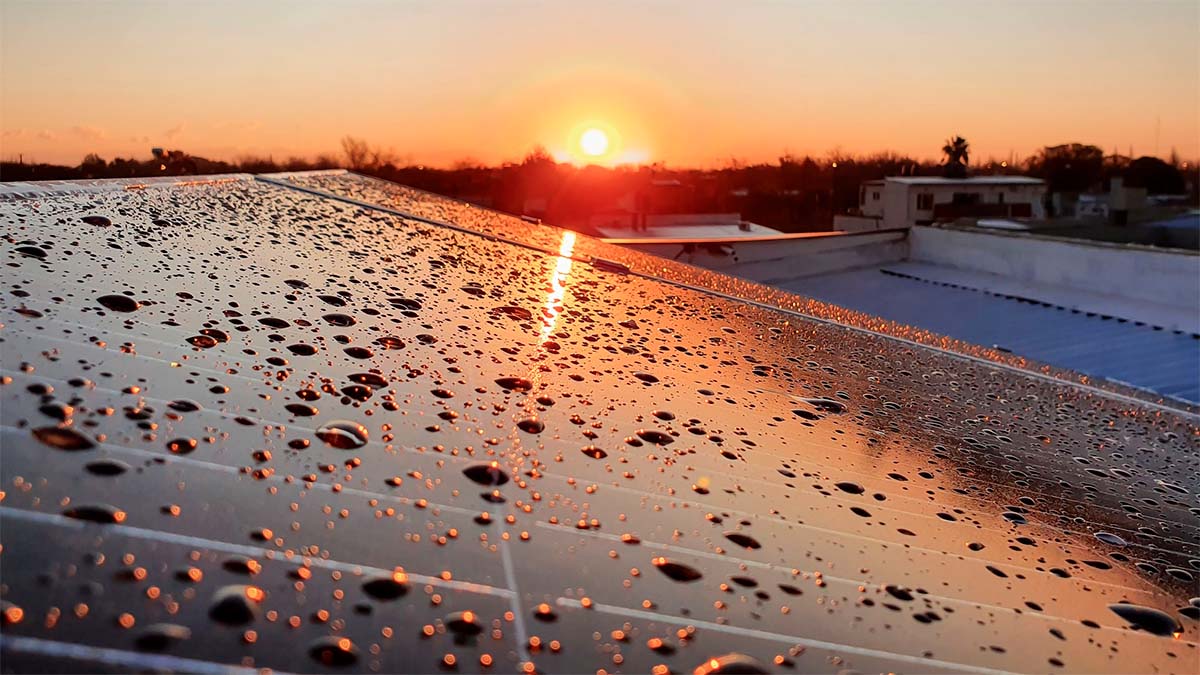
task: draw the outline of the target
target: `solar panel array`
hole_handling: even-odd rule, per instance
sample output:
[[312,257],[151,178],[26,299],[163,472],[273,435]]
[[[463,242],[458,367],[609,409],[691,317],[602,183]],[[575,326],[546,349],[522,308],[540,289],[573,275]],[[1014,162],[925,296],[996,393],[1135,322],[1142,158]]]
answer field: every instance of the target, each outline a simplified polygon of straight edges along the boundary
[[658,262],[578,235],[348,174],[43,191],[0,201],[6,292],[0,310],[0,526],[1,668],[7,672],[185,671],[402,672],[1193,672],[1197,665],[1195,577],[1200,571],[1196,414],[1043,377],[711,292],[716,275],[673,266],[657,280]]

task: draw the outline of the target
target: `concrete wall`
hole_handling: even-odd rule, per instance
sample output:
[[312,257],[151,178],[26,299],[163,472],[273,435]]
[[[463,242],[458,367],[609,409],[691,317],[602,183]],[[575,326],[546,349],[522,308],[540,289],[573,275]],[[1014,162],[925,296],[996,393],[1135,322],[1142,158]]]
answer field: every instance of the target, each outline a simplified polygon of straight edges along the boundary
[[1174,307],[1192,315],[1200,310],[1200,255],[1190,252],[1160,251],[1118,244],[1058,240],[1045,237],[964,231],[917,226],[910,233],[910,260],[999,275],[1016,281],[1075,289],[1092,293]]
[[[741,220],[741,214],[737,212],[727,213],[695,213],[673,214],[647,214],[646,223],[648,227],[682,226],[691,225],[722,224],[738,224]],[[631,227],[635,214],[631,213],[610,213],[608,214],[595,214],[589,217],[588,224],[592,228],[603,227]]]
[[835,215],[833,221],[833,230],[843,232],[856,232],[871,231],[883,229],[883,218],[864,216],[840,215]]
[[911,227],[913,223],[910,217],[910,200],[915,205],[915,197],[910,199],[910,185],[892,181],[886,181],[883,192],[883,223],[886,228],[898,228]]
[[906,232],[902,231],[879,231],[867,233],[823,233],[803,235],[784,235],[766,238],[736,238],[695,242],[647,239],[639,242],[622,240],[624,246],[763,283],[777,284],[800,278],[837,271],[894,262],[904,259],[907,252]]

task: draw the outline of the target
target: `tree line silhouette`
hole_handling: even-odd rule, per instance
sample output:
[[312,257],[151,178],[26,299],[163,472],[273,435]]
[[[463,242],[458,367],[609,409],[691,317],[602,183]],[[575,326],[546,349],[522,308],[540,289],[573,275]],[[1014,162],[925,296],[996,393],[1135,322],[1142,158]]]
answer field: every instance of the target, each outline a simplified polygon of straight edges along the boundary
[[395,153],[350,136],[343,138],[341,156],[323,155],[313,159],[246,156],[232,162],[208,159],[177,150],[155,150],[150,159],[105,159],[89,153],[77,167],[19,162],[0,162],[0,181],[118,178],[276,172],[342,168],[519,214],[528,212],[560,225],[580,226],[592,215],[617,209],[623,197],[653,187],[670,193],[668,199],[656,200],[655,210],[681,212],[739,212],[746,219],[791,232],[827,229],[834,214],[852,212],[858,207],[860,183],[890,176],[948,176],[1011,174],[1030,175],[1044,179],[1050,192],[1079,193],[1106,190],[1111,178],[1120,175],[1128,186],[1145,187],[1150,194],[1188,194],[1193,205],[1197,200],[1196,163],[1145,156],[1136,158],[1105,152],[1095,145],[1072,143],[1045,147],[1024,161],[988,159],[971,165],[969,143],[958,135],[945,141],[942,161],[922,160],[892,152],[853,156],[836,150],[823,157],[784,154],[774,163],[747,163],[733,159],[714,169],[675,168],[659,164],[610,167],[559,164],[542,148],[536,147],[521,160],[490,167],[466,160],[444,169],[400,162]]

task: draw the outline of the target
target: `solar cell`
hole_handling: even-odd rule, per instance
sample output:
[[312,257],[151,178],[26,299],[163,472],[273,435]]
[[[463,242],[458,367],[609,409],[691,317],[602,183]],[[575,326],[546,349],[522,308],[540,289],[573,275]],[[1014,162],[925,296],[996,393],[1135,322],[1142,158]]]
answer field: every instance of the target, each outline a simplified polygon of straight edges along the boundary
[[[375,181],[340,175],[48,192],[0,202],[8,290],[0,307],[0,572],[4,622],[0,645],[5,672],[270,669],[285,671],[819,672],[1184,672],[1196,669],[1196,612],[1188,608],[1200,567],[1196,417],[1191,411],[1041,377],[709,292],[720,276],[673,265],[661,281],[648,275],[660,262],[577,235],[397,187],[407,208],[386,210],[348,192],[382,189]],[[313,181],[339,184],[347,195],[316,194]]]

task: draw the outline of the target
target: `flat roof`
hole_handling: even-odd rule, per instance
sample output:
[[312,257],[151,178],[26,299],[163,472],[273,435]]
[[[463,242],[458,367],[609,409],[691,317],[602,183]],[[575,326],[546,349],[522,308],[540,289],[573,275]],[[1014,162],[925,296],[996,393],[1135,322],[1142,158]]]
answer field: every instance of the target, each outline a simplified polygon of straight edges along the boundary
[[962,179],[933,176],[900,176],[896,177],[887,177],[885,181],[913,185],[928,185],[932,186],[941,185],[1043,185],[1045,181],[1036,178],[1021,176],[974,176]]
[[[1008,351],[1033,360],[1124,383],[1195,404],[1200,404],[1200,341],[1195,333],[1164,329],[1145,322],[1123,319],[1119,300],[1061,288],[1037,288],[991,274],[962,270],[929,263],[901,261],[799,279],[784,285],[788,290],[902,323],[920,326],[947,336]],[[1137,312],[1153,321],[1155,309],[1142,302]],[[1180,310],[1162,307],[1163,314]],[[1112,307],[1108,314],[1099,307]],[[1178,318],[1163,316],[1164,322]]]
[[844,309],[809,316],[769,304],[792,296],[459,202],[348,173],[129,184],[0,200],[8,290],[0,304],[1,651],[6,671],[361,672],[652,672],[828,671],[956,673],[1169,671],[1196,660],[1197,623],[1180,612],[1193,594],[1200,521],[1188,496],[1200,492],[1196,413],[840,324]]

